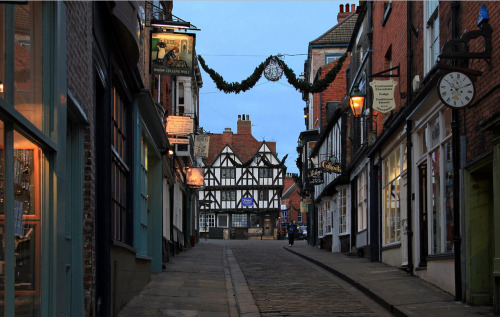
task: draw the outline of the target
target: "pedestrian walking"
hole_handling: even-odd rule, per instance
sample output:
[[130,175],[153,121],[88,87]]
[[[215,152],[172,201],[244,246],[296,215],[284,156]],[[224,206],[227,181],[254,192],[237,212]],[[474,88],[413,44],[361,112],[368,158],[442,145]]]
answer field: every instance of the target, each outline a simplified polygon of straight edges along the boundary
[[292,246],[294,243],[294,239],[297,232],[297,226],[293,220],[288,226],[287,229],[288,234],[289,246]]

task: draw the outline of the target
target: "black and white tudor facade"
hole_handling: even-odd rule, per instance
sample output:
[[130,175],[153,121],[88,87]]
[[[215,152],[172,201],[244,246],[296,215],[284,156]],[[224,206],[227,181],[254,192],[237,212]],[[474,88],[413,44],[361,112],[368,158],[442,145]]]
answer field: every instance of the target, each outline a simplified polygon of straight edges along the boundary
[[[242,239],[253,236],[259,237],[259,232],[264,237],[274,237],[279,220],[281,195],[284,187],[284,179],[286,171],[284,164],[285,157],[281,162],[265,141],[259,142],[260,146],[253,156],[249,153],[240,156],[251,157],[247,161],[243,161],[227,143],[211,164],[204,162],[204,186],[199,191],[200,206],[199,211],[199,225],[200,233],[207,234],[212,238],[237,239]],[[249,151],[250,147],[242,147],[244,151]]]

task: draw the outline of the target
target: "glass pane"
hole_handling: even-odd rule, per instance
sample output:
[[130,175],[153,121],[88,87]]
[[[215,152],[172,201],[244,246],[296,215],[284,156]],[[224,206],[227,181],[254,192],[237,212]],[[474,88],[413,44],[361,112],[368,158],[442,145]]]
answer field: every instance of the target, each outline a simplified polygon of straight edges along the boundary
[[450,135],[452,131],[451,127],[452,113],[451,109],[447,108],[443,113],[445,121],[445,136],[449,136]]
[[41,149],[18,133],[14,133],[14,219],[15,263],[15,297],[16,315],[31,316],[38,316],[40,312],[40,297],[41,239],[41,221],[42,217],[41,210],[41,171],[40,167],[41,159]]
[[431,180],[431,210],[432,214],[431,218],[432,226],[431,224],[432,232],[432,242],[431,246],[432,248],[431,253],[435,254],[442,252],[441,245],[441,226],[440,199],[440,188],[441,184],[440,173],[440,155],[439,148],[431,154],[431,172],[430,176]]
[[44,118],[42,103],[42,3],[37,1],[35,2],[30,2],[26,5],[15,5],[15,46],[14,51],[14,97],[15,109],[42,131]]

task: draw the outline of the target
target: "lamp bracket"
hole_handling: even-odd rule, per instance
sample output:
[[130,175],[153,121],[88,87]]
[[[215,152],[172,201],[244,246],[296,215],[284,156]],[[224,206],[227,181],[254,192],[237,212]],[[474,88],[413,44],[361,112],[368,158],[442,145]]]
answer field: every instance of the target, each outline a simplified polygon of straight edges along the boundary
[[[490,67],[490,71],[492,68],[492,28],[489,23],[486,21],[481,24],[479,30],[470,31],[463,34],[458,38],[452,39],[445,43],[441,53],[439,56],[440,59],[464,59],[468,63],[467,59],[484,59]],[[468,45],[470,41],[483,36],[484,42],[484,48],[483,52],[469,52],[469,47]]]

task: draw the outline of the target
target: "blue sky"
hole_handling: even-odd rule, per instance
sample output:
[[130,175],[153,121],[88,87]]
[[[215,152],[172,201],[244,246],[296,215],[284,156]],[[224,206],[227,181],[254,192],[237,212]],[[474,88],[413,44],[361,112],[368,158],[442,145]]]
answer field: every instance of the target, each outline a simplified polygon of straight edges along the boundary
[[[207,65],[221,75],[226,82],[240,82],[250,76],[258,65],[271,55],[283,54],[285,63],[299,76],[303,71],[309,42],[320,36],[337,24],[337,16],[340,4],[357,3],[357,1],[346,2],[334,1],[174,1],[172,14],[191,23],[202,31],[196,31],[196,53],[203,57]],[[227,126],[236,133],[238,115],[248,114],[252,123],[252,134],[259,141],[273,141],[277,143],[278,158],[281,160],[288,153],[286,164],[288,173],[298,173],[295,161],[297,157],[296,147],[299,134],[305,129],[303,110],[305,106],[301,93],[289,84],[284,76],[277,82],[270,82],[263,76],[251,90],[237,94],[226,94],[218,90],[208,74],[202,70],[203,86],[200,92],[200,125],[207,131],[213,133],[222,133]]]

